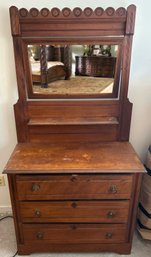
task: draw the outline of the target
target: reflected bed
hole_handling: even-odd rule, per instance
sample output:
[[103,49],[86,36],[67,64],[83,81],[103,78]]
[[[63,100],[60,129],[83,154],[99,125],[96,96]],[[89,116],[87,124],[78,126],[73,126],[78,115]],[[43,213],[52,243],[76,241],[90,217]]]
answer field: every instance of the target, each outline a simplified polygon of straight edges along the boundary
[[[64,64],[62,62],[52,61],[48,61],[47,64],[47,69],[46,73],[47,79],[47,83],[49,83],[53,81],[57,80],[61,78],[65,78],[66,77],[66,73]],[[32,61],[31,64],[32,77],[33,83],[36,83],[41,84],[41,74],[40,61]]]

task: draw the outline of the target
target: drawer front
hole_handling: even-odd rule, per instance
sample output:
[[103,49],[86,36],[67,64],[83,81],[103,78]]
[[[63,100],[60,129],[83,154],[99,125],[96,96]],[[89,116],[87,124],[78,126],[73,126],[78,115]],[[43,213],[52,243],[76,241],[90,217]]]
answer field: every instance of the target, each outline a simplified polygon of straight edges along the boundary
[[71,201],[66,201],[62,202],[21,202],[19,203],[22,222],[40,222],[38,223],[45,222],[65,222],[93,223],[93,222],[98,223],[104,222],[107,223],[126,223],[128,219],[129,205],[129,201]]
[[23,228],[24,242],[27,243],[35,242],[39,243],[43,240],[43,243],[60,244],[93,243],[121,243],[126,242],[127,238],[127,230],[125,225],[118,224],[114,224],[111,226],[107,224],[51,224],[29,224],[23,224]]
[[34,176],[27,175],[17,175],[16,181],[17,187],[17,196],[19,200],[59,200],[66,199],[70,200],[77,199],[128,199],[131,197],[132,183],[132,175],[57,175],[53,175],[43,176],[38,175]]

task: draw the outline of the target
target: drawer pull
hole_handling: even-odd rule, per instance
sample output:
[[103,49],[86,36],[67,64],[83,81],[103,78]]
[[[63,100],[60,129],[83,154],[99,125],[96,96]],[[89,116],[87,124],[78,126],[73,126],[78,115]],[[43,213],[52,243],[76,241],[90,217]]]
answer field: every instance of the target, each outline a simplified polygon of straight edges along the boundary
[[71,225],[71,229],[74,230],[78,229],[77,228],[76,225]]
[[72,182],[76,182],[77,180],[77,175],[72,175],[71,180]]
[[114,218],[115,217],[115,213],[113,211],[109,211],[107,214],[108,218]]
[[38,232],[36,235],[36,237],[38,240],[42,240],[44,235],[43,234],[42,232]]
[[115,185],[111,185],[109,189],[109,192],[112,193],[117,193],[117,186]]
[[35,210],[34,212],[37,217],[40,217],[41,215],[41,211],[39,210]]
[[40,189],[40,185],[38,184],[33,184],[31,188],[31,191],[34,192],[38,191]]
[[108,232],[107,234],[106,232],[106,237],[107,239],[111,239],[113,235],[112,232]]
[[78,205],[74,202],[70,205],[74,208],[78,207],[76,206]]

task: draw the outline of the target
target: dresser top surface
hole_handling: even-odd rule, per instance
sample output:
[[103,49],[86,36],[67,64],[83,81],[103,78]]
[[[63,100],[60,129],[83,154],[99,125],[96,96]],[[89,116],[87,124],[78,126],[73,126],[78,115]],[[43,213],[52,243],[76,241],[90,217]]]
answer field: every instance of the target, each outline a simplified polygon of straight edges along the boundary
[[4,172],[7,173],[41,173],[39,172],[48,173],[71,173],[75,172],[80,173],[101,173],[106,172],[110,173],[127,172],[143,172],[144,168],[132,147],[130,143],[126,142],[118,142],[100,143],[93,142],[89,143],[77,143],[55,144],[29,143],[19,143],[15,148],[5,168]]

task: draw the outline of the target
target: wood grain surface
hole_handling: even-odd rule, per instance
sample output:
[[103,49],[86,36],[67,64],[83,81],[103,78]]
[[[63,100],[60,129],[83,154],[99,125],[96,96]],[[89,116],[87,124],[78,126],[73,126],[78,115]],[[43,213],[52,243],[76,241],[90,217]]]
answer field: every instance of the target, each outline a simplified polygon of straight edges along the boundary
[[5,173],[24,173],[26,174],[31,172],[36,173],[42,172],[49,173],[65,173],[65,172],[69,173],[96,172],[100,173],[107,172],[109,173],[114,171],[115,173],[124,172],[141,172],[144,170],[143,166],[140,161],[133,149],[130,143],[126,142],[122,142],[94,143],[82,143],[54,144],[41,143],[37,144],[27,143],[21,143],[17,145],[12,155],[5,168]]

